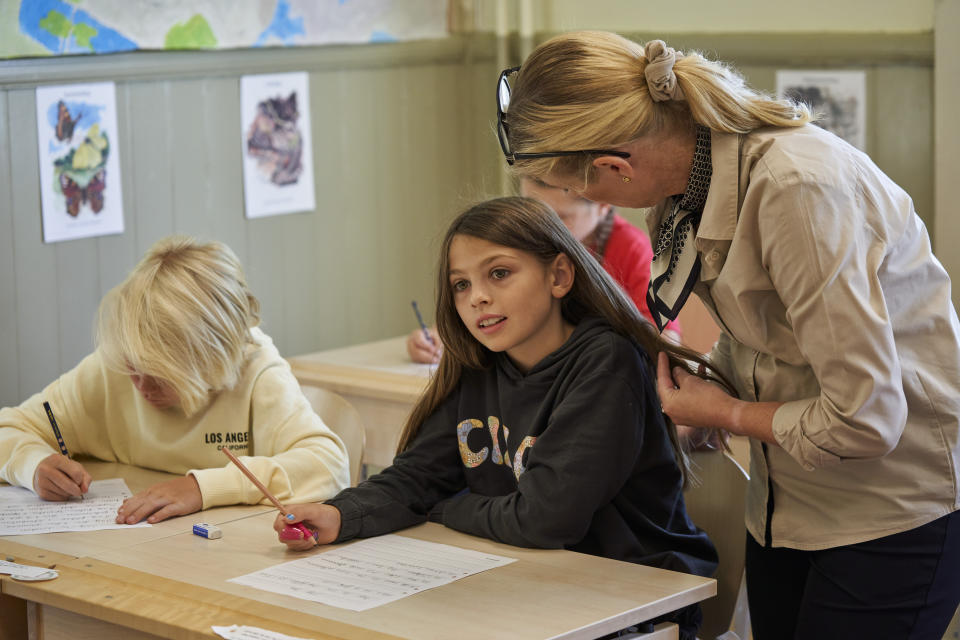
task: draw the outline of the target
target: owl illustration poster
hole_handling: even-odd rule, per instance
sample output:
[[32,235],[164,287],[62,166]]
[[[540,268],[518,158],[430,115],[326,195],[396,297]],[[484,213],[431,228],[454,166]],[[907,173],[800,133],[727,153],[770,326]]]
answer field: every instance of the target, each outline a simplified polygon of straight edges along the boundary
[[243,158],[245,209],[248,218],[314,210],[315,206],[308,75],[304,72],[243,76],[241,80],[241,139]]
[[44,242],[49,243],[87,237],[123,233],[123,210],[116,116],[115,85],[108,82],[100,83],[37,87],[36,94],[39,162]]

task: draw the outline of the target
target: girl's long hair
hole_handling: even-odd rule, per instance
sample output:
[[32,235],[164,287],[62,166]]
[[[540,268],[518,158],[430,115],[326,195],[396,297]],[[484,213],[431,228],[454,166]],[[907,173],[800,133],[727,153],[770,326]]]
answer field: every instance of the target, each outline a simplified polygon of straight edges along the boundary
[[[660,351],[668,353],[672,366],[683,366],[693,374],[712,379],[730,387],[701,354],[663,339],[652,324],[641,315],[633,303],[581,243],[576,240],[549,206],[533,198],[505,197],[479,203],[464,211],[451,223],[442,244],[437,271],[437,326],[444,348],[437,371],[409,416],[398,445],[398,453],[409,447],[424,422],[457,386],[464,368],[481,369],[493,365],[493,353],[475,340],[458,315],[449,281],[449,252],[452,241],[457,235],[466,235],[531,254],[546,266],[561,252],[570,259],[574,270],[574,281],[571,289],[561,301],[561,311],[565,320],[575,326],[588,316],[600,316],[618,333],[640,346],[650,358],[648,365],[652,381],[656,379],[655,364]],[[664,415],[676,459],[686,479],[688,471],[687,459],[679,443],[675,426],[668,416]],[[697,365],[702,365],[709,374],[697,374]]]

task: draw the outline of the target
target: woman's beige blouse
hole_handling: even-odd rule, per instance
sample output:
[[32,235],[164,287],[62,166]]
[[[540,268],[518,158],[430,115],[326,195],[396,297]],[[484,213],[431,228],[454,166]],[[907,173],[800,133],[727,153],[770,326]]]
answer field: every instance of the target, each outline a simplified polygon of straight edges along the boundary
[[[779,446],[751,442],[750,485],[746,517],[748,529],[758,542],[800,549],[820,549],[882,537],[924,524],[960,508],[958,486],[960,391],[960,326],[951,300],[949,276],[932,253],[928,236],[909,196],[874,165],[869,157],[819,127],[809,125],[796,129],[762,129],[746,135],[712,133],[713,179],[696,240],[703,267],[696,290],[724,332],[710,356],[733,381],[742,400],[786,402],[774,415],[773,431]],[[647,220],[655,228],[663,209],[657,206]]]

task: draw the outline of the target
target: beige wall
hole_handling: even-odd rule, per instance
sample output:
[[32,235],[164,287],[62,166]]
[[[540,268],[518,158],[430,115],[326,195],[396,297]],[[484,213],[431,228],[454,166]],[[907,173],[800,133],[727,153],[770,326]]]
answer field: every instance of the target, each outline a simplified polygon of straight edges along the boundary
[[[368,46],[81,56],[0,62],[0,406],[18,403],[73,366],[92,349],[92,322],[101,295],[120,281],[148,247],[161,236],[176,232],[218,239],[233,247],[243,263],[252,289],[262,302],[263,327],[286,356],[398,335],[417,326],[409,301],[415,298],[432,318],[433,275],[438,239],[450,217],[467,202],[497,193],[497,144],[488,125],[486,79],[495,76],[492,46],[478,48],[460,38],[441,41]],[[125,232],[119,235],[44,244],[41,236],[35,86],[101,80],[116,81]],[[307,71],[310,83],[316,211],[249,220],[244,217],[240,149],[239,77],[245,73]]]
[[960,119],[957,115],[960,110],[960,0],[937,0],[935,28],[935,127],[934,131],[935,149],[935,228],[934,249],[953,279],[953,300],[955,308],[960,308],[960,217],[956,192],[957,186],[960,182]]
[[633,0],[461,0],[460,4],[472,13],[475,29],[482,31],[494,31],[500,4],[511,17],[511,24],[516,28],[524,4],[533,18],[533,31],[559,31],[575,29],[599,29],[623,32],[717,33],[824,32],[884,32],[897,33],[930,31],[933,27],[935,0],[807,0],[801,3],[785,0],[688,0],[676,3]]
[[[500,41],[481,33],[432,42],[229,52],[155,53],[0,61],[0,406],[18,402],[76,363],[92,346],[91,323],[100,296],[124,276],[144,250],[161,235],[180,231],[224,240],[238,252],[264,305],[264,325],[285,354],[293,354],[397,335],[414,327],[409,301],[414,297],[431,316],[436,240],[449,218],[467,202],[506,191],[499,150],[492,132],[493,86],[498,69],[522,54],[522,41]],[[770,90],[776,69],[791,64],[829,68],[863,67],[868,73],[869,150],[880,166],[913,195],[922,218],[943,234],[936,238],[938,248],[960,245],[960,226],[951,208],[933,217],[933,37],[927,34],[709,34],[674,34],[668,41],[677,46],[702,48],[736,64],[754,85]],[[41,238],[34,89],[39,84],[116,80],[126,226],[124,235],[44,245]],[[244,74],[303,70],[310,73],[317,211],[250,221],[243,218],[242,186],[236,141],[239,128],[239,77]],[[937,47],[957,60],[957,0],[939,0]],[[937,152],[951,168],[938,172],[945,187],[958,181],[955,123],[940,118]],[[579,16],[579,2],[531,6],[546,30]],[[604,27],[618,16],[610,7],[640,11],[640,2],[600,2],[585,26]],[[953,114],[958,100],[947,63],[937,69],[937,85],[953,86],[954,94],[938,92],[942,113]],[[951,207],[952,199],[942,186],[941,207]],[[491,3],[481,0],[473,8],[482,14]],[[910,15],[924,14],[925,0]],[[538,28],[537,39],[550,34]]]

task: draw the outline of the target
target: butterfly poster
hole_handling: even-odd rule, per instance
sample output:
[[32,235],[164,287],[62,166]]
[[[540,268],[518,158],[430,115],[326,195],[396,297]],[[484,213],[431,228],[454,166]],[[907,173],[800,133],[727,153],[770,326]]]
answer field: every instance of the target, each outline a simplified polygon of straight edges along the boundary
[[295,212],[311,211],[315,210],[314,182],[310,117],[309,84],[307,72],[242,76],[241,81],[241,136],[246,217],[253,218]]
[[43,229],[43,240],[47,243],[123,232],[123,215],[116,115],[115,87],[112,82],[55,86],[44,86],[36,88],[36,98]]

